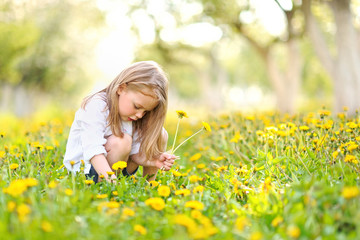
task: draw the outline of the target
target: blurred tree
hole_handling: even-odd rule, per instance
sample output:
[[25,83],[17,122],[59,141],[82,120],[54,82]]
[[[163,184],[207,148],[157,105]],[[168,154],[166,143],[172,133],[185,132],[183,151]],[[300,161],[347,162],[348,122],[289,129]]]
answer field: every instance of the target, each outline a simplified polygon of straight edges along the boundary
[[[256,17],[255,10],[250,1],[238,1],[200,0],[195,2],[201,6],[202,11],[195,12],[190,18],[190,13],[181,11],[183,5],[192,5],[195,1],[184,1],[178,2],[166,1],[167,13],[171,15],[178,29],[197,23],[205,23],[217,26],[222,29],[224,39],[238,39],[237,36],[241,36],[251,44],[262,60],[272,87],[275,91],[277,98],[277,104],[279,109],[284,112],[294,112],[296,96],[299,90],[302,66],[302,60],[299,50],[298,38],[302,33],[302,28],[297,26],[300,21],[295,13],[300,5],[292,5],[291,9],[285,9],[278,1],[274,1],[284,14],[287,26],[284,34],[279,37],[273,36],[267,32]],[[202,95],[204,99],[210,99],[215,100],[209,105],[221,107],[222,96],[218,92],[233,79],[237,78],[238,82],[240,76],[233,76],[237,69],[228,64],[229,67],[225,70],[222,62],[219,58],[221,47],[221,42],[209,44],[199,47],[191,47],[187,44],[179,44],[180,40],[169,43],[163,39],[163,26],[161,22],[161,18],[146,8],[150,5],[148,1],[144,1],[133,7],[135,11],[140,8],[151,17],[155,29],[155,41],[147,46],[157,51],[164,58],[164,64],[170,65],[181,62],[194,70],[197,74],[192,73],[193,78],[199,79],[198,88],[204,90]],[[241,17],[244,13],[252,16],[253,21],[246,23]],[[256,63],[257,59],[246,58],[239,61],[245,62],[249,65]],[[260,75],[262,66],[250,66],[256,70],[251,75]],[[144,58],[144,48],[140,48],[138,57]],[[180,50],[185,54],[181,56],[175,53]],[[176,80],[178,84],[183,84],[184,78],[182,81]],[[194,84],[196,80],[188,79]],[[184,71],[182,67],[177,69]],[[247,68],[244,72],[250,72]],[[238,40],[238,45],[242,42]],[[176,61],[174,57],[179,57]],[[203,34],[199,32],[195,34]]]
[[[355,17],[351,10],[351,0],[319,1],[303,0],[302,7],[305,16],[307,33],[312,43],[313,47],[323,66],[333,81],[334,85],[335,105],[335,111],[340,112],[345,105],[349,108],[349,113],[353,114],[360,108],[360,98],[357,96],[360,91],[360,59],[359,30],[354,26]],[[327,15],[327,21],[324,21],[323,11],[332,12],[332,15]]]
[[0,15],[0,57],[0,81],[2,85],[0,90],[1,100],[1,107],[3,111],[12,111],[19,115],[31,113],[39,102],[35,100],[45,96],[45,99],[64,99],[64,95],[69,96],[91,80],[87,67],[93,64],[87,61],[92,58],[89,49],[94,47],[96,36],[95,29],[103,23],[102,13],[97,9],[95,1],[83,1],[35,0],[33,1],[2,1],[0,5],[1,10]]
[[[284,14],[286,23],[286,28],[284,32],[281,36],[273,36],[266,31],[261,25],[256,17],[255,9],[250,1],[236,1],[202,0],[204,8],[203,14],[207,19],[220,27],[231,36],[235,33],[240,35],[245,38],[248,42],[256,51],[264,63],[268,78],[275,92],[277,100],[277,106],[280,111],[293,113],[295,109],[295,102],[298,95],[300,85],[302,65],[302,58],[299,51],[299,38],[302,34],[302,30],[297,25],[299,17],[295,14],[299,6],[294,4],[289,8],[284,8],[280,2],[276,0],[274,1]],[[279,50],[286,60],[281,62],[279,60]],[[251,16],[251,21],[243,19],[243,15]]]
[[[198,3],[194,3],[186,1],[175,2],[173,1],[164,1],[158,4],[165,8],[158,11],[154,11],[154,5],[152,1],[144,0],[139,2],[133,3],[129,15],[133,20],[133,28],[140,42],[142,41],[142,31],[144,27],[140,24],[136,24],[136,17],[145,15],[149,26],[154,26],[154,39],[150,42],[140,44],[136,54],[136,61],[152,59],[160,63],[166,70],[169,74],[171,82],[170,87],[170,91],[172,91],[172,99],[176,98],[176,94],[183,102],[191,99],[187,104],[208,106],[210,110],[217,110],[223,107],[223,98],[221,91],[228,81],[228,76],[217,56],[218,44],[211,41],[200,46],[192,44],[181,38],[179,33],[187,28],[194,27],[198,22],[191,18],[197,14],[195,13],[184,12],[184,8],[193,10],[202,6]],[[170,35],[173,40],[168,40]],[[147,28],[148,31],[152,30]]]

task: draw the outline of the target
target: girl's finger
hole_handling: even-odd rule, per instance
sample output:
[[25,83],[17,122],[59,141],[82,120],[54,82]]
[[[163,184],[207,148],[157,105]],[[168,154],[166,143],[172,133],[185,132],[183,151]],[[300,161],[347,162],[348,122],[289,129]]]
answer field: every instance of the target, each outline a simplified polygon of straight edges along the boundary
[[164,164],[166,167],[170,167],[171,168],[173,164],[165,162],[165,164]]

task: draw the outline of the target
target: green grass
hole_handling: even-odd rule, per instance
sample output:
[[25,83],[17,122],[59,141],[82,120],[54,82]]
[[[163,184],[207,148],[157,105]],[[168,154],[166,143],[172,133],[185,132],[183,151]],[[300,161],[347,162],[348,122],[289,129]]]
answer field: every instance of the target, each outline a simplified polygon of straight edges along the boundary
[[[170,172],[159,172],[155,181],[151,184],[141,177],[141,171],[133,178],[120,178],[117,184],[103,183],[86,185],[84,174],[72,175],[61,165],[73,113],[65,113],[55,118],[34,118],[25,120],[7,116],[0,117],[0,187],[3,191],[0,195],[0,236],[4,239],[290,239],[358,239],[360,234],[359,153],[359,118],[348,118],[345,113],[341,116],[334,116],[325,111],[310,114],[291,116],[268,113],[249,115],[234,113],[204,119],[212,126],[212,132],[204,132],[185,143],[175,153],[181,157]],[[201,122],[195,123],[190,118],[181,120],[177,140],[177,145],[202,127]],[[177,123],[177,119],[170,114],[166,126],[171,136],[167,148],[171,149]],[[166,205],[157,210],[145,203],[149,198],[162,198]],[[194,210],[185,205],[189,200],[203,203],[203,209]],[[169,196],[161,196],[158,191],[159,186],[168,186],[171,191]],[[189,189],[189,196],[180,194],[183,189]],[[202,192],[193,192],[199,185],[204,187]],[[36,179],[35,183],[24,180],[19,183],[18,179]],[[18,164],[17,169],[10,169],[11,164]],[[300,130],[300,126],[307,126],[309,130]],[[196,154],[201,154],[201,158],[191,158]]]

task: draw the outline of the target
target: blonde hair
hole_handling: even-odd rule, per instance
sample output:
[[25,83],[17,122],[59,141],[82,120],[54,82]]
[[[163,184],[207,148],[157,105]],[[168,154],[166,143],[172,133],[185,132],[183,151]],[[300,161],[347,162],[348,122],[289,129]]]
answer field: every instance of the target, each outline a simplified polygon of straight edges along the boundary
[[97,94],[105,92],[104,101],[108,104],[105,110],[109,110],[109,114],[107,118],[108,123],[114,135],[119,137],[123,136],[121,125],[121,121],[119,113],[119,106],[118,101],[119,97],[117,92],[121,84],[125,84],[130,90],[139,91],[144,94],[143,90],[147,88],[151,91],[158,102],[158,105],[152,110],[148,112],[140,119],[134,122],[133,123],[133,130],[137,132],[140,140],[140,152],[145,154],[148,159],[151,159],[160,155],[160,153],[164,151],[164,138],[161,136],[167,110],[168,96],[168,81],[166,75],[158,64],[152,61],[141,61],[133,64],[126,68],[104,89],[94,94],[89,96],[84,99],[81,106],[85,109],[86,105],[91,98]]

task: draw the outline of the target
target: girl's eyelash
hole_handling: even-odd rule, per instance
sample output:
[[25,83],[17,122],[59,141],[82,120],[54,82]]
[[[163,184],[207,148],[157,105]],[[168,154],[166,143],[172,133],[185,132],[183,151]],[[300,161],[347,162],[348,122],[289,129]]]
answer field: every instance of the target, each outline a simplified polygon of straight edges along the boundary
[[139,109],[139,107],[135,105],[134,104],[135,109]]

